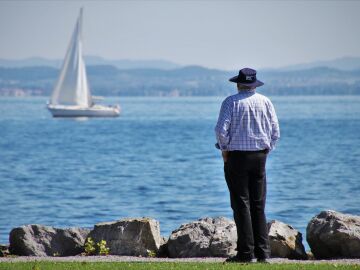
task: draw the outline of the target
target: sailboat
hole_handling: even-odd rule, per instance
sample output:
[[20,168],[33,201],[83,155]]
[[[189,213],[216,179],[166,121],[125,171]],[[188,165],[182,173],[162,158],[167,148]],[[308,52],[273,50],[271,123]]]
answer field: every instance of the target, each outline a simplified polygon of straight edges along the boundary
[[52,95],[47,107],[54,117],[117,117],[120,113],[120,105],[106,106],[94,103],[94,98],[91,94],[87,77],[86,68],[83,56],[82,27],[82,18],[83,10],[81,9],[75,27],[57,82],[54,87]]

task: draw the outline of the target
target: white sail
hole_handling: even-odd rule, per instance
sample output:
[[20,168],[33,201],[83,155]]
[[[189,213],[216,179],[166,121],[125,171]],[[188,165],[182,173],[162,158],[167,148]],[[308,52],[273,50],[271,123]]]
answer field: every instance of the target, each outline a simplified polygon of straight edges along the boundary
[[88,83],[85,64],[83,58],[82,25],[82,9],[81,9],[65,58],[62,67],[59,77],[54,89],[50,102],[53,105],[77,105],[83,107],[90,107],[92,104],[92,98]]
[[120,113],[120,105],[108,106],[94,104],[92,96],[89,87],[86,73],[86,69],[83,57],[82,26],[82,8],[81,10],[64,60],[60,74],[49,103],[47,107],[54,117],[117,117]]

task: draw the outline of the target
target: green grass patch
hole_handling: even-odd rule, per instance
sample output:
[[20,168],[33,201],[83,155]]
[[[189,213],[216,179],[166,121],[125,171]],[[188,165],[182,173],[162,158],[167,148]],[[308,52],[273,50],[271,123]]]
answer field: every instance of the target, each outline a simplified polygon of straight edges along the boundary
[[360,269],[360,265],[348,265],[331,263],[311,264],[252,264],[244,265],[232,263],[231,264],[213,263],[205,263],[201,262],[197,263],[177,262],[51,262],[41,261],[39,262],[4,262],[0,263],[0,269],[3,270],[124,270],[132,269],[130,270],[187,270],[233,270],[237,269],[252,270],[329,270],[333,269],[340,270],[350,270]]

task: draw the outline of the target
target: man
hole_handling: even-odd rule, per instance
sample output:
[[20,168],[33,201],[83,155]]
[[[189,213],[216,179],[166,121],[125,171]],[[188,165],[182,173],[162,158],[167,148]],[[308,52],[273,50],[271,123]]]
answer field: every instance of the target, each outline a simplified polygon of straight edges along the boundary
[[223,101],[215,130],[217,141],[216,147],[221,150],[224,163],[225,178],[229,189],[231,202],[238,235],[236,256],[230,257],[225,261],[232,262],[251,262],[255,256],[259,262],[266,262],[270,255],[270,250],[265,212],[266,188],[266,177],[265,166],[268,153],[273,150],[280,135],[278,120],[272,103],[268,98],[255,92],[255,88],[264,84],[256,78],[256,70],[245,68],[239,71],[239,75],[228,80],[237,83],[238,93],[228,97]]

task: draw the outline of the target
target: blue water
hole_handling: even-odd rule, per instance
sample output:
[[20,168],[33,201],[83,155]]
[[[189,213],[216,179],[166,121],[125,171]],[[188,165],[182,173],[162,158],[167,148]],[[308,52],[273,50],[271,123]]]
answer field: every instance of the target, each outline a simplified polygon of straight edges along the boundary
[[[116,220],[125,217],[149,216],[159,220],[162,234],[167,236],[182,223],[192,221],[204,216],[232,216],[227,188],[223,176],[222,162],[219,153],[214,147],[214,129],[222,97],[152,98],[107,98],[108,103],[120,102],[123,112],[120,118],[112,119],[53,119],[45,108],[46,98],[0,98],[0,243],[7,243],[10,230],[17,226],[34,223],[63,227],[74,226],[92,227],[97,222]],[[267,165],[268,175],[268,193],[266,210],[268,219],[277,219],[290,224],[304,233],[310,218],[326,208],[360,215],[360,96],[330,97],[272,97],[279,118],[282,136],[276,150],[270,154]]]

